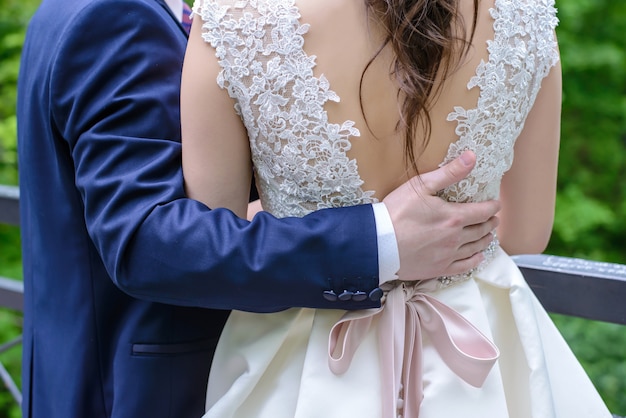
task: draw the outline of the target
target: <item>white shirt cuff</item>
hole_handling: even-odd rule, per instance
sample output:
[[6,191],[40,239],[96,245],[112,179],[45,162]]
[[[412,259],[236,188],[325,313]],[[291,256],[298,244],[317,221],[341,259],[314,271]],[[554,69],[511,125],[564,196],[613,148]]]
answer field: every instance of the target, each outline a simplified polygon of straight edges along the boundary
[[390,216],[385,204],[382,202],[372,204],[377,232],[378,255],[379,273],[379,284],[398,278],[397,273],[400,267],[399,252],[395,233]]

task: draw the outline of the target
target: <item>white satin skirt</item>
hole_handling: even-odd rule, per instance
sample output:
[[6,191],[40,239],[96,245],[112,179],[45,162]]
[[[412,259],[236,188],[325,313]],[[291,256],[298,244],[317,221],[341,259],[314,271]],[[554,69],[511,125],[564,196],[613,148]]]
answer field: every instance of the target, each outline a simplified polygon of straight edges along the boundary
[[398,287],[388,293],[383,308],[353,312],[330,310],[293,309],[273,314],[232,313],[224,330],[215,355],[208,384],[206,418],[571,418],[611,418],[609,412],[584,371],[527,284],[513,260],[498,248],[495,258],[468,280],[440,289]]

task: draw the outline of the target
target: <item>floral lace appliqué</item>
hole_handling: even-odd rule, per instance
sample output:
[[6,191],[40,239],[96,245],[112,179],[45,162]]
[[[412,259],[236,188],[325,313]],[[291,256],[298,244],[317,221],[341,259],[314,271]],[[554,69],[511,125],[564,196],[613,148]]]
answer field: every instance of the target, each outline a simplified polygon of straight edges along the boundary
[[356,161],[348,158],[347,153],[351,146],[349,138],[361,135],[351,120],[340,124],[330,124],[323,106],[328,101],[340,102],[339,98],[323,75],[315,77],[313,72],[316,57],[307,55],[303,50],[304,36],[310,26],[299,22],[300,15],[293,0],[243,0],[226,2],[205,1],[194,11],[203,18],[203,39],[214,47],[222,69],[216,82],[236,101],[235,109],[242,119],[249,136],[256,178],[264,209],[278,216],[302,216],[317,209],[375,202],[374,191],[363,191]]
[[456,106],[446,120],[457,122],[456,134],[460,137],[458,141],[452,144],[442,165],[449,162],[469,148],[477,154],[477,165],[467,179],[442,191],[441,196],[450,201],[464,202],[481,201],[498,198],[501,178],[511,166],[513,159],[513,146],[523,127],[527,116],[534,102],[542,81],[559,59],[553,30],[558,22],[553,0],[496,0],[494,9],[489,10],[494,21],[494,39],[488,42],[488,62],[482,61],[476,70],[476,74],[467,84],[468,90],[478,86],[480,90],[477,108],[468,110]]

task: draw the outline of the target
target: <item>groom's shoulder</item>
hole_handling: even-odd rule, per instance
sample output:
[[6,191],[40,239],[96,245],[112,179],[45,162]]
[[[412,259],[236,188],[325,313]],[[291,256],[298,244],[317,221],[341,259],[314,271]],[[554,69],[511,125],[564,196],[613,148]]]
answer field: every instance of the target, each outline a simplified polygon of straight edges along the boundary
[[161,0],[44,0],[30,21],[27,36],[50,53],[54,55],[65,46],[77,43],[102,42],[109,43],[115,40],[123,40],[122,34],[142,32],[150,34],[168,27],[176,30],[176,25],[165,3]]
[[167,15],[166,6],[163,0],[44,0],[32,18],[31,23],[45,23],[49,26],[67,27],[81,23],[88,24],[92,27],[100,25],[110,24],[112,17],[119,20],[134,19],[138,25],[147,19],[141,17],[138,13],[161,15]]

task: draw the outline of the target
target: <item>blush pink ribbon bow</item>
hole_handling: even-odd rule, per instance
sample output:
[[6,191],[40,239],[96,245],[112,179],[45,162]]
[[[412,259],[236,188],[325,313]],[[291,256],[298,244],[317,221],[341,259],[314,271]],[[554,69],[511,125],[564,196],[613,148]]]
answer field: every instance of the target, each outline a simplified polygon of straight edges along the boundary
[[[462,379],[474,387],[481,387],[499,355],[497,347],[474,326],[455,310],[421,290],[421,285],[412,287],[402,283],[388,292],[385,304],[379,309],[348,312],[332,328],[329,337],[328,357],[330,370],[337,375],[343,374],[349,368],[355,352],[368,331],[374,316],[381,315],[378,329],[380,353],[382,360],[382,390],[383,418],[396,418],[400,410],[404,417],[416,418],[419,414],[419,410],[423,395],[422,372],[422,330],[427,333],[433,345],[447,366]],[[401,391],[405,395],[403,400],[398,399]]]

